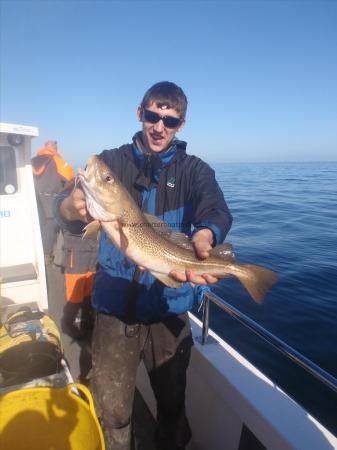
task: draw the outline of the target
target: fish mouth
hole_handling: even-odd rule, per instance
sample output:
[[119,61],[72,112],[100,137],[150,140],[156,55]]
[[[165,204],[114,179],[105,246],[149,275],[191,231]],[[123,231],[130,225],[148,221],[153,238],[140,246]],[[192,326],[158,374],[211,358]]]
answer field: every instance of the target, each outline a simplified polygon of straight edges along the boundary
[[82,168],[78,168],[77,175],[76,173],[75,180],[75,186],[76,186],[81,183],[81,181],[87,182],[86,169],[84,171]]
[[91,167],[87,164],[85,168],[86,169],[78,168],[78,170],[75,179],[75,186],[79,184],[83,185],[81,186],[89,185],[91,181],[93,173],[94,173]]
[[82,168],[78,168],[78,173],[76,174],[75,181],[75,186],[80,186],[84,191],[87,195],[88,197],[94,195],[94,193],[90,187],[90,178],[88,172],[88,167],[87,167],[83,170]]
[[90,174],[93,174],[95,170],[95,168],[97,164],[98,158],[95,156],[91,156],[88,160],[86,165],[84,169],[80,168],[78,168],[78,174],[77,174],[79,178],[84,180],[88,182],[89,180]]
[[74,182],[75,182],[75,187],[79,187],[77,186],[81,185],[81,181],[84,180],[84,176],[83,178],[82,174],[78,174],[80,173],[76,174]]
[[78,168],[78,175],[81,176],[85,177],[85,173],[86,169],[83,170],[82,168]]
[[95,194],[94,190],[90,188],[90,184],[87,169],[83,170],[84,169],[79,168],[75,178],[75,186],[80,185],[85,194],[86,200],[85,198],[87,209],[89,213],[94,219],[99,220],[98,218],[100,214],[97,214],[97,209],[99,209],[99,200]]

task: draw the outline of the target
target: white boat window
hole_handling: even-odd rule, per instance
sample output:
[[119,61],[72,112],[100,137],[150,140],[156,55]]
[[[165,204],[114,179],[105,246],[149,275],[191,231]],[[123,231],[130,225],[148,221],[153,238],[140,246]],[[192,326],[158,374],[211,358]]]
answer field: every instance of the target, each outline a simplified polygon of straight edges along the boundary
[[8,146],[0,146],[0,195],[7,195],[14,194],[17,190],[17,178],[16,163],[15,152],[13,148]]

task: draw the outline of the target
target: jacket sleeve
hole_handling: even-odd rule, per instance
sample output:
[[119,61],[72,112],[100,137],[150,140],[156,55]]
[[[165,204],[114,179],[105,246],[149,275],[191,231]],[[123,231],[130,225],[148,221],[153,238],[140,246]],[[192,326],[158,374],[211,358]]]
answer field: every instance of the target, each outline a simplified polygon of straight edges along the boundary
[[207,164],[199,159],[193,171],[191,194],[193,213],[193,222],[194,229],[193,233],[203,228],[209,228],[213,233],[214,237],[214,241],[213,245],[217,245],[222,243],[230,229],[233,219],[225,200],[222,192],[215,178],[215,172]]

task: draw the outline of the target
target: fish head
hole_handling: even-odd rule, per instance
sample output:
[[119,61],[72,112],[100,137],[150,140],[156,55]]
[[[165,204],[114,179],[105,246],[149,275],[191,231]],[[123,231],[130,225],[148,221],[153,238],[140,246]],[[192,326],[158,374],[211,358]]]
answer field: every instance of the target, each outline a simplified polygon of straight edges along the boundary
[[123,204],[123,195],[126,191],[122,184],[117,177],[105,163],[96,156],[91,156],[88,160],[84,170],[79,169],[77,177],[85,194],[87,208],[91,216],[95,219],[101,221],[111,221],[119,219],[123,216],[125,209],[125,201]]

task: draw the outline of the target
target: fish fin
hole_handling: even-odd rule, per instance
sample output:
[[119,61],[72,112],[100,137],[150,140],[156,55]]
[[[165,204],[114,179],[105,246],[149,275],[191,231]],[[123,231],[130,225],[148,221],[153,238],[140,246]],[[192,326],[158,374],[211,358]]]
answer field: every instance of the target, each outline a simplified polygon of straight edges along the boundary
[[212,248],[210,252],[210,256],[214,256],[218,257],[227,261],[235,261],[235,254],[234,254],[232,245],[228,243],[224,243],[222,244],[215,246],[217,247]]
[[194,247],[192,242],[190,238],[183,233],[174,231],[168,224],[157,217],[147,213],[143,213],[149,223],[152,227],[156,233],[182,248],[194,251]]
[[189,237],[182,233],[176,232],[173,231],[169,237],[166,239],[168,239],[173,243],[182,248],[195,252],[195,250],[192,241]]
[[82,239],[86,238],[90,238],[94,239],[94,238],[98,239],[99,233],[101,226],[100,221],[96,220],[94,220],[86,225],[84,229],[84,234],[82,235]]
[[239,270],[231,273],[235,275],[240,281],[254,300],[257,303],[261,304],[267,292],[273,285],[278,279],[277,274],[269,269],[262,267],[254,265],[248,264],[244,264],[236,266],[240,269]]
[[177,288],[181,287],[183,283],[178,281],[177,281],[168,275],[166,274],[160,273],[153,271],[149,272],[157,279],[167,286],[173,288]]

